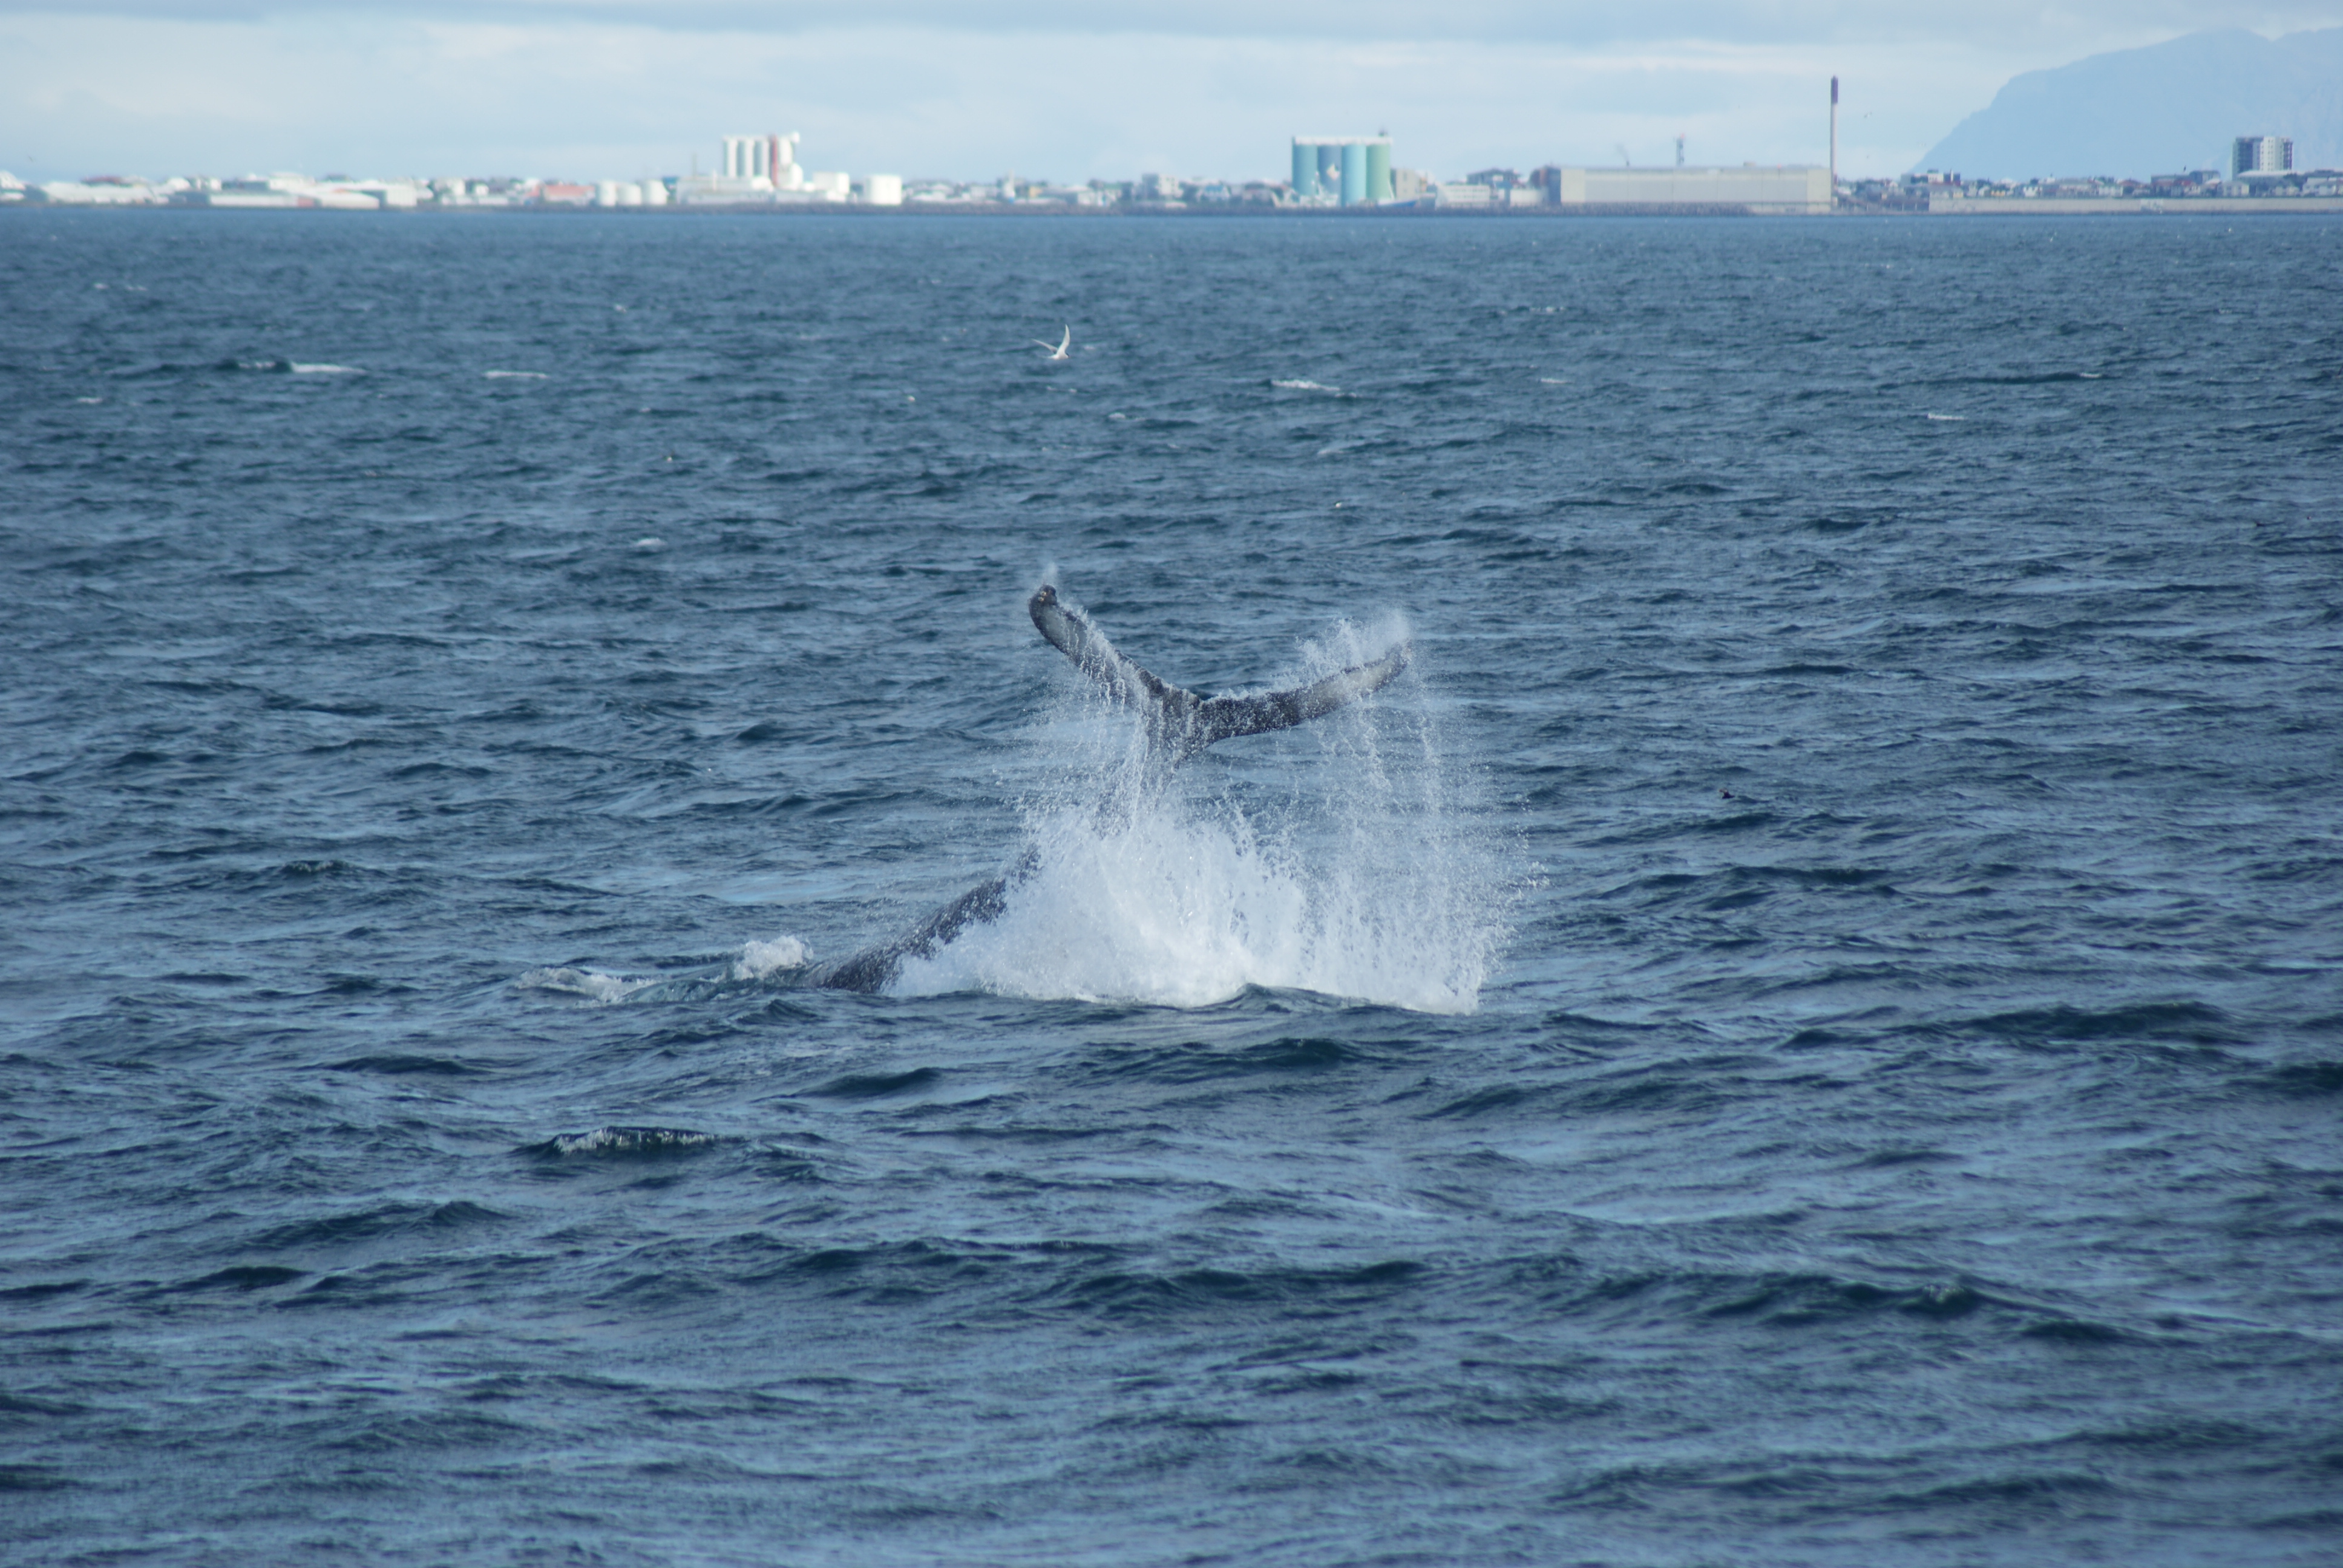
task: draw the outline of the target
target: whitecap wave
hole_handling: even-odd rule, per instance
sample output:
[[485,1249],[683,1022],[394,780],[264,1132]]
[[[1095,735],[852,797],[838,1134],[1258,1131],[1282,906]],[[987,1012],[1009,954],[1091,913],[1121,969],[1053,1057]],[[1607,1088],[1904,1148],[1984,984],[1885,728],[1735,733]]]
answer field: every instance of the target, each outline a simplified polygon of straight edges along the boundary
[[548,379],[548,373],[518,370],[492,369],[483,372],[486,379]]
[[620,1156],[680,1152],[724,1142],[722,1136],[680,1129],[616,1126],[603,1126],[585,1133],[558,1135],[535,1146],[533,1151],[558,1157]]
[[804,943],[794,937],[783,935],[768,941],[751,940],[746,943],[731,969],[731,979],[742,981],[762,980],[779,971],[804,968],[809,954]]
[[328,363],[309,363],[287,361],[287,365],[291,373],[297,375],[357,375],[366,373],[360,368]]
[[1273,378],[1270,384],[1276,388],[1299,391],[1312,391],[1339,395],[1340,388],[1322,384],[1304,378],[1279,379]]
[[613,1003],[659,982],[654,980],[632,980],[594,970],[563,967],[529,970],[512,983],[518,989],[576,995],[601,1003]]

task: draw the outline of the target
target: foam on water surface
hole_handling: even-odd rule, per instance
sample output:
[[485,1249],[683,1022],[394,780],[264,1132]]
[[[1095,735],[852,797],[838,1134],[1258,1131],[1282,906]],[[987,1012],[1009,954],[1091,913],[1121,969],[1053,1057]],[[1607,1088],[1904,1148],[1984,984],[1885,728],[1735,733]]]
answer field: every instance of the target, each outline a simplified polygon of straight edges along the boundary
[[720,1136],[689,1130],[647,1126],[610,1126],[600,1127],[587,1132],[558,1135],[536,1147],[534,1151],[558,1157],[610,1157],[682,1152],[712,1146],[722,1141]]
[[629,979],[595,970],[568,967],[549,967],[528,970],[514,982],[517,989],[574,995],[602,1003],[618,1002],[659,982],[654,980]]
[[731,979],[743,981],[762,980],[779,971],[802,968],[809,957],[805,944],[794,937],[783,935],[769,940],[750,940],[744,945],[739,957],[731,967]]

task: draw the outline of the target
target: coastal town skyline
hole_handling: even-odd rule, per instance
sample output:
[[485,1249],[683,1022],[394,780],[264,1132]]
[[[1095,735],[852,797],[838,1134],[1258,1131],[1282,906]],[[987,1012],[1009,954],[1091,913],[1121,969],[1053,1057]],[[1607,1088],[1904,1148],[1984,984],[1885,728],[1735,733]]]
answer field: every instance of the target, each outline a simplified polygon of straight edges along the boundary
[[1451,175],[1504,162],[1667,165],[1684,138],[1694,164],[1818,164],[1827,156],[1814,85],[1835,74],[1846,82],[1838,167],[1855,177],[1901,173],[2016,75],[2240,19],[2272,30],[2343,19],[2343,5],[2255,12],[2185,1],[2153,11],[2088,4],[2051,21],[1992,5],[1955,23],[1932,7],[1809,6],[1790,21],[1757,5],[1708,5],[1640,22],[1584,6],[1315,6],[1128,8],[1113,31],[1055,5],[888,6],[873,12],[776,8],[743,3],[660,8],[517,0],[484,21],[405,0],[369,7],[292,0],[262,8],[106,0],[68,12],[44,0],[10,0],[0,24],[0,165],[28,179],[338,168],[433,176],[504,172],[632,179],[687,173],[711,124],[750,130],[782,119],[833,166],[966,182],[1021,176],[1076,185],[1156,171],[1240,180],[1281,178],[1275,149],[1297,126],[1392,132],[1417,166]]

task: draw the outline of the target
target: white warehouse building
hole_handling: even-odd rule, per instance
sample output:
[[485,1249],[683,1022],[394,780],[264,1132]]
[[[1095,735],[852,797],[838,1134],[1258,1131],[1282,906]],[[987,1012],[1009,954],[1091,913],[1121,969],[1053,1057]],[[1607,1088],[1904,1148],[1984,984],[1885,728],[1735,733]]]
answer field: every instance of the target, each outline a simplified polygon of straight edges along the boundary
[[1826,214],[1834,210],[1831,172],[1824,166],[1744,166],[1734,167],[1562,167],[1551,199],[1563,206],[1733,207],[1765,215]]

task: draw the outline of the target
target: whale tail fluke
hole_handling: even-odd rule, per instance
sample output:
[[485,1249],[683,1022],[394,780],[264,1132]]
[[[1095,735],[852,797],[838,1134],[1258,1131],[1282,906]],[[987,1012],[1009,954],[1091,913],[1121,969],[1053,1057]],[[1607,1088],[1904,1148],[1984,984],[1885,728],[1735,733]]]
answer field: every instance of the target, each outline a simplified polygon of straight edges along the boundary
[[1383,688],[1405,668],[1412,650],[1403,642],[1374,661],[1348,668],[1301,688],[1248,696],[1204,698],[1164,681],[1119,652],[1085,618],[1059,600],[1054,586],[1044,585],[1032,597],[1028,608],[1039,631],[1112,698],[1138,709],[1144,717],[1151,740],[1175,763],[1221,740],[1293,727],[1332,711]]
[[1412,655],[1409,646],[1402,642],[1374,661],[1343,669],[1302,688],[1243,697],[1219,697],[1205,700],[1200,713],[1206,746],[1222,739],[1293,727],[1332,711],[1386,685],[1404,669]]
[[[1061,601],[1053,586],[1044,585],[1030,599],[1029,613],[1042,636],[1111,697],[1139,710],[1156,756],[1173,765],[1220,740],[1298,726],[1382,689],[1405,668],[1412,651],[1403,641],[1376,659],[1292,689],[1245,696],[1205,698],[1170,684],[1122,655],[1087,618]],[[932,958],[970,927],[990,923],[1006,913],[1011,893],[1032,876],[1041,865],[1039,851],[1031,846],[1007,872],[968,891],[903,936],[811,970],[805,984],[860,992],[882,991],[897,980],[907,960]]]

